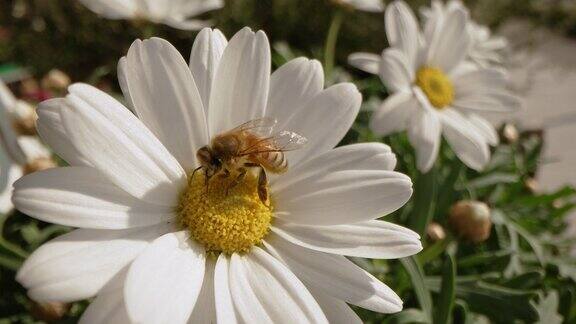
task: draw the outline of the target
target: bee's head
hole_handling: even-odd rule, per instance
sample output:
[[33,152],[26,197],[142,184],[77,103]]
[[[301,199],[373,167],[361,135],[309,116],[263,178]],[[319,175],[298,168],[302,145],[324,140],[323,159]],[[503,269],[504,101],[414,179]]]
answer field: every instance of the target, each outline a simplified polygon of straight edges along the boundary
[[203,146],[196,152],[196,156],[201,166],[207,174],[213,174],[221,168],[222,164],[220,160],[217,156],[209,146]]

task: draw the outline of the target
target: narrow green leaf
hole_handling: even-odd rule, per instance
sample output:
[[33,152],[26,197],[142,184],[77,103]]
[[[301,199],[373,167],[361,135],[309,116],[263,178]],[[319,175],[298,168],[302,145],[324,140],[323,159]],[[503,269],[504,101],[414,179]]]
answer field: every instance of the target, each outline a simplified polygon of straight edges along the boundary
[[428,322],[432,322],[433,305],[431,296],[424,279],[424,273],[418,260],[414,257],[401,258],[400,260],[402,264],[408,273],[411,279],[412,284],[418,300],[422,309],[426,316]]
[[455,298],[455,285],[456,269],[453,258],[450,254],[448,254],[444,263],[441,288],[439,298],[436,304],[436,310],[434,320],[434,324],[446,324],[451,323],[451,316]]
[[388,324],[425,324],[430,323],[427,318],[426,314],[425,314],[419,309],[406,309],[399,313],[393,315],[385,322]]

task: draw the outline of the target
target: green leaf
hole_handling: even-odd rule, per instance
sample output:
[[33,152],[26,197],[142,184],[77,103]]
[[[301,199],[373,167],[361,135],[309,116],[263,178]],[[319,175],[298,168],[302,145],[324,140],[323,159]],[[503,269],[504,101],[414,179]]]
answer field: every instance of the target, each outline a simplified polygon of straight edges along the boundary
[[432,322],[433,306],[432,299],[429,291],[426,285],[424,278],[424,273],[418,260],[414,257],[401,258],[400,260],[402,264],[408,273],[411,279],[412,284],[418,300],[423,311],[426,316],[427,322]]
[[416,180],[414,187],[414,195],[413,202],[414,206],[411,215],[410,214],[411,220],[410,227],[420,235],[424,236],[426,228],[434,212],[434,203],[436,200],[436,191],[437,187],[436,178],[436,168],[432,168],[427,174],[420,174]]
[[557,312],[559,304],[559,297],[557,291],[552,291],[545,297],[540,300],[535,306],[540,318],[536,323],[539,324],[561,324],[563,321],[563,317]]
[[399,313],[393,315],[385,322],[388,324],[413,324],[420,323],[425,324],[430,323],[426,315],[419,309],[406,309]]
[[441,288],[439,298],[436,304],[436,310],[434,320],[434,324],[447,324],[451,322],[451,316],[455,298],[455,285],[456,269],[453,258],[450,254],[448,254],[444,263]]
[[[538,314],[535,307],[531,304],[531,300],[537,295],[532,291],[512,289],[492,284],[479,280],[470,280],[474,278],[464,277],[462,281],[459,276],[456,280],[456,297],[465,300],[471,311],[478,313],[484,314],[496,323],[512,323],[520,319],[530,323],[535,322],[538,318]],[[428,286],[431,290],[436,292],[440,291],[440,282],[435,278],[431,278],[426,280]]]

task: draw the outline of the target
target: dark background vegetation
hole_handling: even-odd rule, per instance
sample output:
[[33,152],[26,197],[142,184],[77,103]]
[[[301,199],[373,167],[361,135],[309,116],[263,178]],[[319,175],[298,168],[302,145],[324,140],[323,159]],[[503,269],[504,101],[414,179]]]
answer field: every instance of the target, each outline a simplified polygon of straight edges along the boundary
[[[536,193],[530,185],[540,163],[543,135],[537,131],[523,131],[518,141],[505,142],[494,150],[491,165],[481,174],[466,169],[444,143],[436,168],[428,175],[420,175],[414,167],[414,152],[403,134],[382,139],[374,136],[367,127],[369,112],[365,108],[343,143],[383,141],[391,145],[399,160],[398,169],[411,177],[415,184],[415,194],[409,205],[385,219],[409,226],[422,234],[425,248],[421,254],[401,261],[355,260],[392,287],[405,300],[405,310],[400,314],[388,316],[357,309],[367,323],[562,323],[576,323],[576,262],[569,256],[572,240],[562,235],[567,214],[574,207],[575,189],[566,187],[551,193]],[[76,81],[85,81],[117,93],[116,64],[135,38],[164,37],[188,56],[195,34],[143,22],[113,21],[98,18],[74,0],[0,0],[0,63],[22,66],[38,77],[55,68],[65,71]],[[337,45],[335,74],[344,79],[353,79],[362,91],[366,102],[364,108],[386,97],[386,92],[378,78],[350,69],[345,58],[352,52],[362,51],[378,53],[386,46],[382,15],[347,11],[326,0],[228,0],[225,9],[207,15],[229,38],[243,26],[265,30],[271,40],[275,67],[294,56],[303,55],[323,60],[325,40],[332,19],[337,10],[344,10],[344,22]],[[0,216],[0,323],[36,323],[42,318],[38,306],[26,297],[25,292],[14,280],[15,273],[27,255],[48,239],[68,231],[66,227],[46,224],[16,212]],[[545,27],[570,37],[576,37],[576,1],[512,0],[467,1],[476,20],[495,28],[517,18],[539,27]],[[494,225],[489,239],[481,244],[462,243],[450,233],[447,222],[450,206],[460,199],[477,199],[492,207]],[[429,240],[423,230],[432,219],[445,228],[448,238],[438,241]],[[75,323],[88,302],[72,304],[62,318],[53,322]],[[423,0],[408,1],[415,8],[429,3]]]

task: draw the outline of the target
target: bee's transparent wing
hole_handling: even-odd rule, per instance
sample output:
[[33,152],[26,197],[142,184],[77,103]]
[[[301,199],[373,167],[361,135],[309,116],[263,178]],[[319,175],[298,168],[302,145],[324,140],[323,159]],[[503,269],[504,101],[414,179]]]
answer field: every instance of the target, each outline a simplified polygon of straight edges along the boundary
[[288,131],[281,131],[273,136],[272,139],[275,147],[282,151],[291,151],[299,149],[303,147],[307,142],[306,138],[296,133]]
[[257,119],[251,120],[242,124],[225,133],[249,132],[259,137],[266,138],[270,137],[274,131],[274,129],[277,124],[277,120],[274,118],[266,117]]
[[306,144],[307,140],[306,138],[296,133],[288,131],[281,131],[266,138],[262,138],[261,140],[250,147],[242,151],[240,155],[246,155],[259,154],[271,152],[280,152],[291,151],[296,150],[302,148]]

